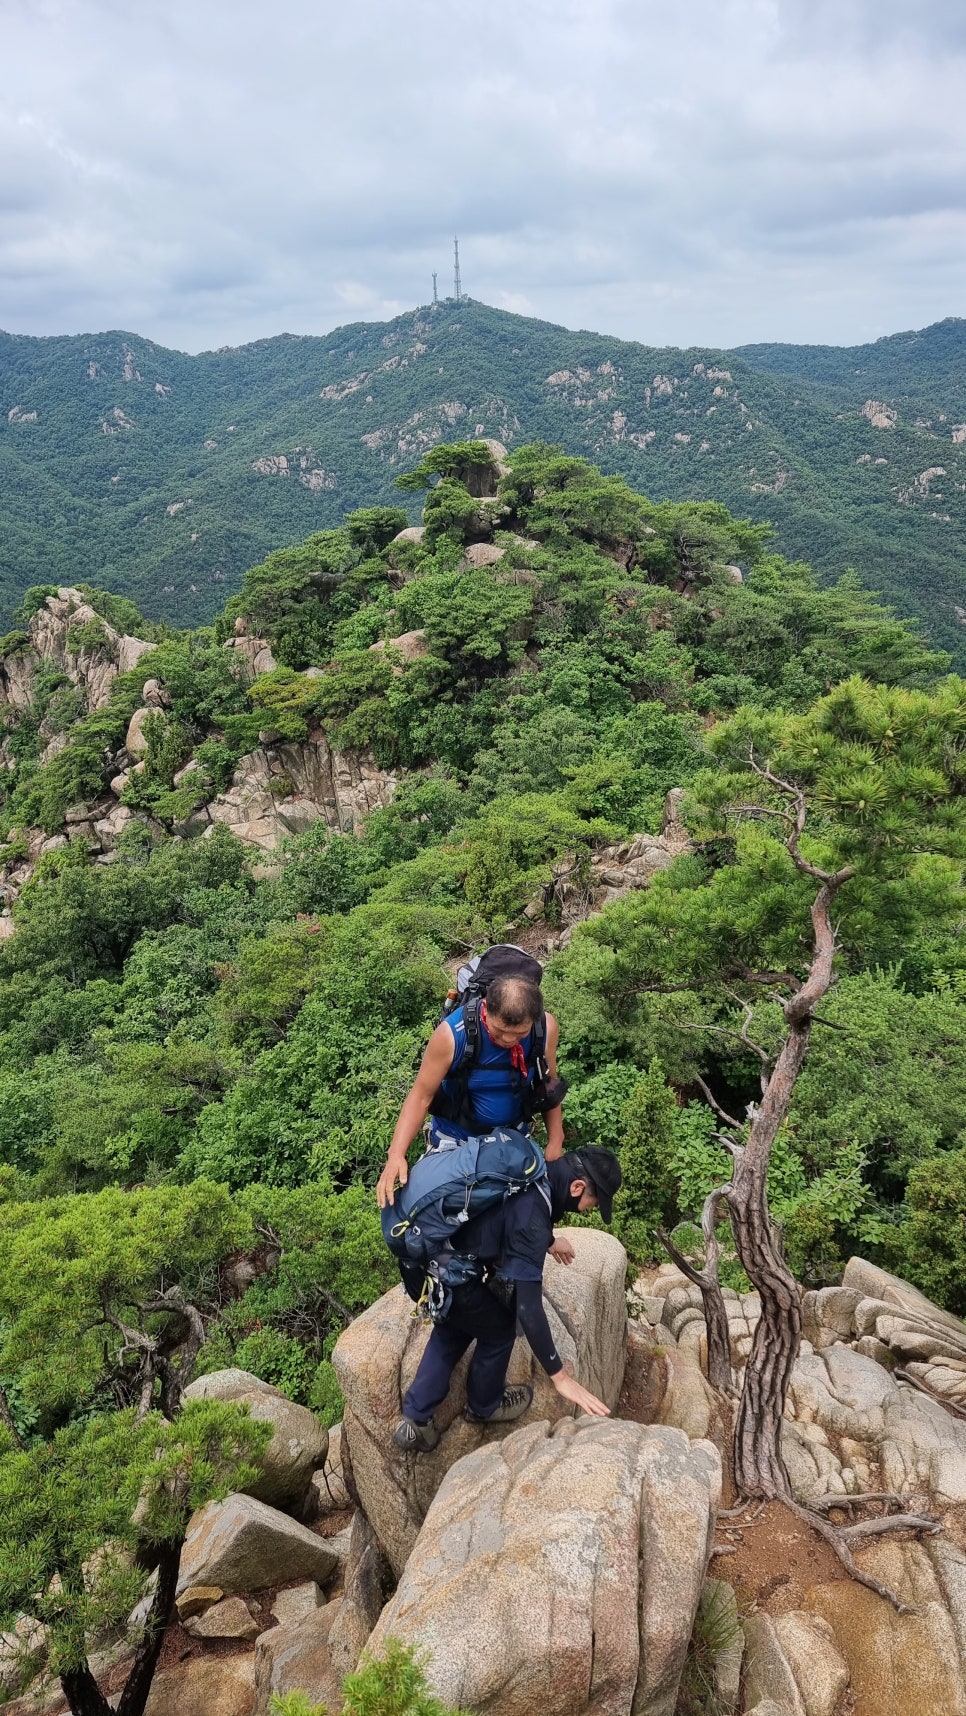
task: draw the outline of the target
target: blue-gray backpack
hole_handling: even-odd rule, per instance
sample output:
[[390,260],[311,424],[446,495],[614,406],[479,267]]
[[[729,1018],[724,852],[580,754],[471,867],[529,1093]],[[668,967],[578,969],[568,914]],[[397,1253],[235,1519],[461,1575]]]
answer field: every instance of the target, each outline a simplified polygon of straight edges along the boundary
[[483,1267],[475,1257],[454,1251],[452,1243],[468,1222],[534,1185],[550,1203],[546,1164],[540,1148],[521,1132],[500,1129],[486,1136],[473,1138],[457,1148],[426,1153],[413,1167],[405,1186],[398,1190],[394,1201],[382,1210],[382,1230],[386,1243],[396,1257],[407,1293],[425,1307],[434,1322],[441,1321],[449,1309],[453,1288],[482,1278]]

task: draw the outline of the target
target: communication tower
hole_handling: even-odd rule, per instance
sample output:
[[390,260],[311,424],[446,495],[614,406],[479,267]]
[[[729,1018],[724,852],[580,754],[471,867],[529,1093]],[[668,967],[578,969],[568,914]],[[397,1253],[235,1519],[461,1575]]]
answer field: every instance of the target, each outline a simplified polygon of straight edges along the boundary
[[433,285],[433,293],[432,304],[434,309],[438,308],[439,304],[437,286],[437,273],[434,271],[432,275]]
[[459,256],[458,238],[454,238],[454,296],[457,304],[461,303],[461,282]]

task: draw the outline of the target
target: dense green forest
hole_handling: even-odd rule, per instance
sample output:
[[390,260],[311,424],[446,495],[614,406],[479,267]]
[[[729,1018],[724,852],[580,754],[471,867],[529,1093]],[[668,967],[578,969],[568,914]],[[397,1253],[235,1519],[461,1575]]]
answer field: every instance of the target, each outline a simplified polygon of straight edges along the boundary
[[859,348],[752,346],[737,352],[659,349],[519,317],[472,301],[450,302],[385,323],[348,325],[322,338],[286,336],[191,357],[124,333],[40,339],[0,334],[0,603],[8,618],[30,584],[91,582],[132,597],[149,617],[183,625],[210,622],[250,566],[282,542],[337,525],[357,506],[392,502],[394,479],[433,445],[458,435],[494,437],[512,447],[540,437],[624,476],[657,501],[716,497],[739,515],[774,523],[776,545],[788,558],[806,558],[824,585],[851,568],[904,613],[922,619],[932,639],[961,661],[966,590],[966,323],[956,320]]
[[[89,589],[65,662],[105,655],[112,627],[148,637],[155,648],[91,710],[68,672],[31,654],[31,622],[57,587],[33,587],[3,648],[4,679],[34,660],[32,699],[4,705],[3,883],[19,876],[12,931],[0,948],[0,1621],[31,1591],[45,1590],[54,1669],[84,1660],[85,1629],[128,1614],[140,1573],[121,1560],[84,1600],[85,1559],[106,1539],[128,1542],[137,1495],[161,1542],[178,1540],[192,1506],[234,1484],[259,1452],[258,1428],[216,1401],[175,1409],[190,1376],[237,1363],[334,1421],[342,1408],[329,1353],[344,1324],[394,1281],[372,1193],[396,1115],[458,962],[491,940],[522,937],[547,960],[546,996],[560,1020],[568,1144],[595,1140],[621,1152],[625,1177],[614,1220],[634,1265],[656,1255],[658,1223],[696,1256],[693,1221],[723,1169],[713,1105],[740,1116],[760,1092],[761,1061],[782,1038],[781,998],[807,968],[813,881],[792,859],[773,782],[794,782],[808,807],[797,850],[806,863],[848,867],[837,901],[837,975],[773,1156],[769,1191],[795,1271],[807,1285],[834,1281],[853,1249],[896,1267],[956,1311],[966,1310],[966,956],[962,862],[966,847],[966,683],[851,576],[823,590],[807,567],[772,553],[765,530],[711,502],[656,503],[558,447],[525,444],[502,467],[481,441],[431,448],[397,492],[424,495],[425,532],[399,540],[406,510],[375,504],[252,567],[213,626],[185,632],[143,623],[126,599]],[[332,744],[395,776],[395,796],[350,833],[319,820],[266,855],[200,817],[255,755],[296,757],[321,724]],[[593,866],[636,834],[657,835],[673,788],[687,836],[648,885],[601,897]],[[148,671],[153,681],[142,769],[116,771]],[[109,853],[89,849],[90,805],[119,802],[128,820]],[[253,676],[240,672],[235,639],[269,640],[275,665]]]

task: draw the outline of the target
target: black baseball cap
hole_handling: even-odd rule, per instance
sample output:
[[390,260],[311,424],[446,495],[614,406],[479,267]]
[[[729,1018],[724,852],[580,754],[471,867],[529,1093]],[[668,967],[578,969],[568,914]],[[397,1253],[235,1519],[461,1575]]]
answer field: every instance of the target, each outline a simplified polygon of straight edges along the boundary
[[619,1160],[611,1151],[596,1145],[587,1145],[570,1154],[568,1159],[573,1177],[584,1177],[589,1181],[597,1197],[599,1210],[603,1221],[608,1224],[612,1221],[613,1198],[623,1182]]

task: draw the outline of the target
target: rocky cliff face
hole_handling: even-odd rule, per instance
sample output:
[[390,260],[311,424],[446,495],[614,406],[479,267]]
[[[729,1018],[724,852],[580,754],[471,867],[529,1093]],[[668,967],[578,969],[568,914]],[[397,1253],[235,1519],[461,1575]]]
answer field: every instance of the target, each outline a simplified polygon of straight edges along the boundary
[[[199,767],[191,758],[175,778],[175,786],[198,786],[195,806],[171,831],[187,839],[205,835],[221,824],[257,853],[272,855],[290,835],[302,833],[319,821],[337,832],[360,832],[366,815],[390,801],[396,788],[396,775],[379,768],[369,751],[335,749],[322,729],[314,729],[302,743],[282,742],[265,733],[262,744],[240,759],[227,792],[205,794]],[[38,696],[38,674],[44,666],[56,669],[80,695],[79,714],[105,708],[118,675],[132,670],[156,647],[144,639],[119,633],[99,616],[76,588],[63,587],[32,617],[26,638],[0,660],[0,716],[6,708],[12,721],[31,710]],[[147,816],[120,801],[133,776],[145,767],[150,721],[167,719],[171,699],[157,677],[144,681],[141,706],[133,712],[122,747],[105,761],[106,790],[95,799],[68,807],[62,828],[50,835],[40,828],[26,829],[17,857],[0,867],[0,941],[13,933],[12,908],[40,856],[82,840],[97,862],[110,862],[122,833],[138,821],[160,833],[164,831]],[[233,669],[246,685],[276,665],[266,639],[250,636],[243,621],[224,647],[232,652]],[[68,743],[68,731],[45,732],[43,724],[39,734],[47,741],[39,761],[45,763]],[[5,741],[0,746],[0,767],[13,766]]]
[[396,785],[396,776],[380,769],[368,751],[336,751],[322,729],[315,729],[303,743],[279,743],[262,746],[240,760],[230,789],[199,809],[190,820],[190,832],[202,832],[205,826],[226,825],[241,840],[266,852],[274,852],[288,835],[301,833],[319,821],[340,832],[360,832],[366,815],[390,802]]
[[119,633],[98,615],[79,590],[65,586],[48,598],[31,620],[28,629],[29,643],[0,660],[0,707],[6,705],[19,710],[28,709],[35,696],[37,670],[45,664],[63,673],[71,684],[83,692],[87,712],[106,705],[117,674],[129,671],[155,646],[143,639]]

